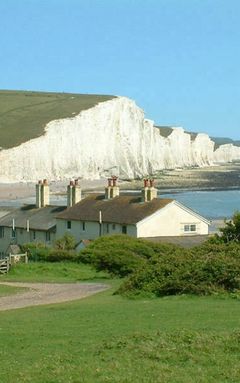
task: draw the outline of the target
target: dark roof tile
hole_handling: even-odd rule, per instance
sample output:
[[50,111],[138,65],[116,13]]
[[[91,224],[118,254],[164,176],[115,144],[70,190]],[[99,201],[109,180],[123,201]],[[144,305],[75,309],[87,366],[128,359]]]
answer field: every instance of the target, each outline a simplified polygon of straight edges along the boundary
[[156,198],[149,202],[141,202],[141,197],[129,196],[121,196],[106,200],[103,194],[92,194],[75,205],[67,209],[58,215],[56,218],[68,220],[93,221],[99,221],[99,213],[101,210],[102,216],[102,221],[104,222],[124,224],[134,224],[149,216],[158,210],[161,209],[173,201],[173,199],[166,199]]
[[42,208],[38,208],[34,205],[24,205],[24,206],[11,212],[0,219],[0,226],[12,227],[14,218],[14,223],[16,228],[21,228],[26,229],[27,221],[29,219],[29,224],[30,230],[41,230],[46,231],[51,229],[55,227],[56,223],[56,215],[67,208],[63,206],[47,206]]

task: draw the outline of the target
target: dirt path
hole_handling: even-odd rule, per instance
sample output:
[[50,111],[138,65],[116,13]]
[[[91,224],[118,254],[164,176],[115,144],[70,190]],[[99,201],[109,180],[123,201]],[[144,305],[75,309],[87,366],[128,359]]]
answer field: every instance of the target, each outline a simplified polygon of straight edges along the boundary
[[24,292],[20,292],[15,295],[11,295],[3,297],[0,297],[0,311],[21,308],[31,306],[50,304],[63,302],[75,300],[83,298],[101,291],[105,290],[110,287],[104,284],[96,283],[71,283],[67,284],[35,283],[7,282],[0,282],[1,285],[11,286],[18,287],[25,287],[29,289],[28,291]]

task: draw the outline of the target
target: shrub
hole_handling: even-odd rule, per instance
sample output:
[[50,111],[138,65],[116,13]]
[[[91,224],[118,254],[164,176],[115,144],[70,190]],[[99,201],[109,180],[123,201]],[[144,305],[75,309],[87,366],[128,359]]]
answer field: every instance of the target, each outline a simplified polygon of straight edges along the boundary
[[146,264],[147,260],[154,256],[154,254],[158,253],[160,248],[166,253],[170,253],[175,246],[169,245],[160,245],[147,241],[141,240],[124,235],[116,235],[112,236],[109,236],[98,238],[85,249],[80,252],[78,258],[82,262],[91,264],[99,271],[104,270],[118,276],[123,277],[131,273],[139,267]]
[[29,259],[34,261],[47,260],[48,255],[51,249],[51,248],[46,246],[44,243],[38,242],[30,242],[32,243],[28,243],[21,245],[21,249],[23,252],[27,252],[28,256]]
[[70,261],[72,262],[76,260],[76,253],[75,251],[67,250],[63,250],[51,249],[47,256],[45,260],[49,262],[57,262],[66,261]]
[[197,254],[192,250],[185,250],[181,252],[178,251],[169,255],[164,254],[151,258],[145,266],[137,269],[119,289],[119,293],[128,295],[149,294],[153,294],[157,296],[180,294],[196,294],[201,295],[219,292],[234,292],[240,288],[240,258],[222,253]]
[[[74,250],[70,250],[66,249],[67,248],[72,246],[66,245],[65,247],[64,245],[65,249],[58,248],[52,248],[42,243],[38,242],[33,242],[35,243],[27,243],[21,246],[22,251],[28,253],[29,260],[36,261],[56,262],[61,261],[76,261],[76,253]],[[59,242],[63,244],[63,241]]]
[[65,233],[63,237],[60,238],[55,241],[54,247],[59,250],[74,250],[76,246],[76,241],[74,237],[70,234],[69,233]]
[[221,234],[215,234],[215,235],[210,241],[213,243],[229,243],[233,242],[240,243],[240,212],[236,211],[233,216],[231,220],[225,220],[225,225],[224,227],[219,229],[220,233]]

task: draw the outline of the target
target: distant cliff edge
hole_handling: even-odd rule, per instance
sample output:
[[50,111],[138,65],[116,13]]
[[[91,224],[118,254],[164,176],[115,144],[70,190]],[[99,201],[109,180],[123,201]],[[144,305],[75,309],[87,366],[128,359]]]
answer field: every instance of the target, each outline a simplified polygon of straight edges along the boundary
[[219,163],[230,162],[240,159],[240,148],[230,143],[218,146],[206,133],[190,134],[180,127],[156,127],[152,121],[145,118],[143,110],[138,107],[133,100],[123,97],[117,97],[101,102],[70,117],[53,120],[46,124],[44,132],[41,136],[31,139],[15,147],[0,151],[0,181],[34,181],[39,178],[47,178],[51,180],[56,180],[74,177],[79,177],[95,179],[113,173],[125,178],[134,178],[156,173],[159,169],[195,166],[203,167]]

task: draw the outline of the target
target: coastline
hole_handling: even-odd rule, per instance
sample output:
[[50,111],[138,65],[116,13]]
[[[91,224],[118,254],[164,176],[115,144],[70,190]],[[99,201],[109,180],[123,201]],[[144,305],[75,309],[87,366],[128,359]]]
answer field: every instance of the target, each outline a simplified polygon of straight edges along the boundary
[[[192,168],[169,170],[163,170],[154,176],[155,181],[155,185],[158,190],[158,194],[176,194],[186,192],[195,192],[207,191],[205,192],[217,191],[240,190],[240,163],[232,163],[216,166],[211,166],[203,168]],[[2,201],[14,201],[35,197],[35,183],[31,182],[19,182],[15,183],[0,183],[0,206]],[[102,191],[106,185],[106,177],[98,180],[80,180],[81,187],[84,194],[95,192]],[[143,184],[143,180],[121,180],[120,178],[119,183],[120,189],[124,192],[129,192],[134,193],[141,189]],[[66,194],[67,180],[63,181],[50,181],[50,192],[51,196],[63,196]]]

